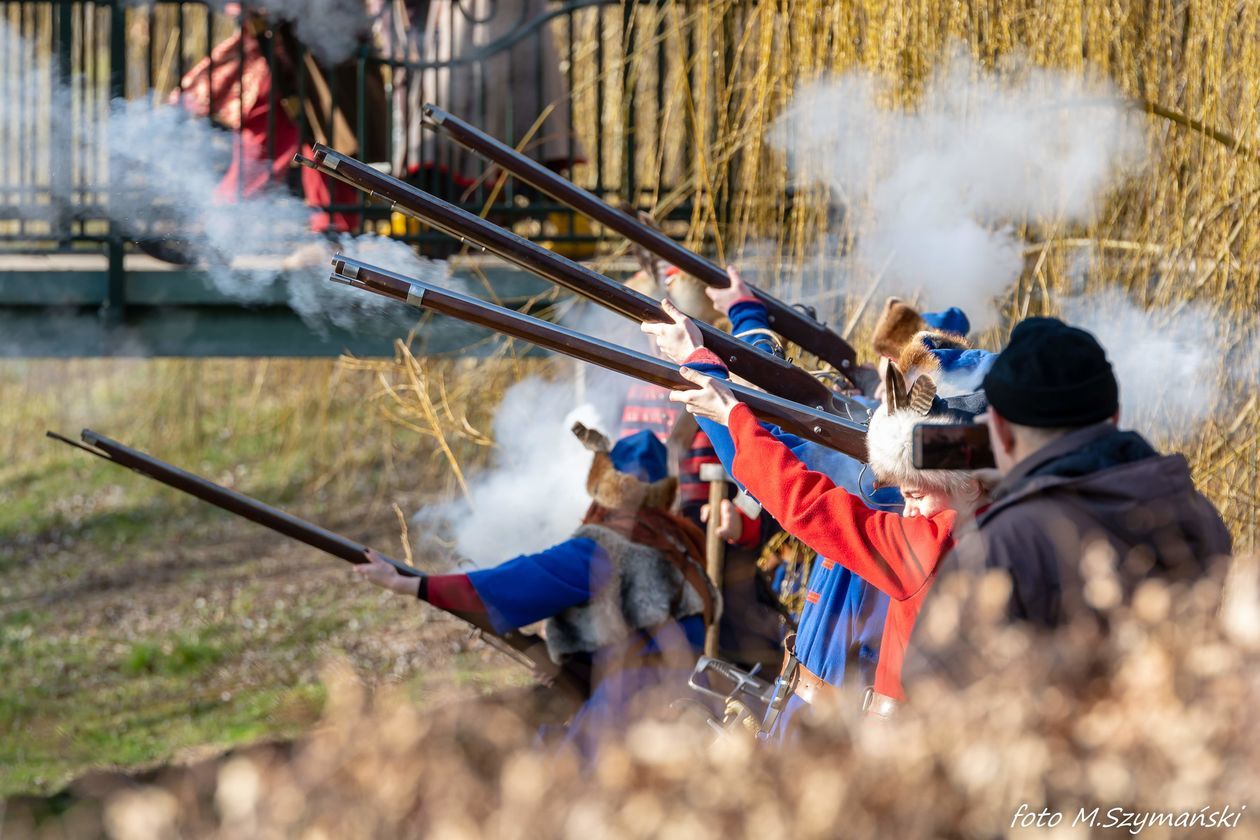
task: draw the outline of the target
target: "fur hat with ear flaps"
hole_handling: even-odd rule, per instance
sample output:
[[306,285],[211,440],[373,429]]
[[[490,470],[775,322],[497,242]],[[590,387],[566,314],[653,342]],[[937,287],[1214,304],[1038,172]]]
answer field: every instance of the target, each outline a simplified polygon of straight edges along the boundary
[[974,477],[971,472],[956,470],[920,470],[913,465],[913,428],[920,424],[941,425],[969,421],[974,418],[950,409],[937,395],[936,383],[931,375],[921,375],[907,389],[906,380],[895,363],[889,363],[885,377],[885,402],[871,417],[867,433],[868,461],[880,483],[897,487],[908,486],[924,489],[938,489],[952,494],[962,491]]
[[[968,317],[961,309],[954,307],[941,311],[920,313],[900,298],[889,296],[875,326],[873,336],[874,349],[880,356],[898,361],[912,345],[912,340],[925,332],[946,339],[959,341],[964,348],[969,348],[966,337],[971,327]],[[902,366],[903,372],[908,370]]]
[[644,430],[621,439],[614,447],[603,434],[577,422],[572,428],[573,433],[594,456],[587,480],[587,490],[596,503],[611,510],[634,511],[644,507],[666,509],[672,507],[677,491],[677,479],[668,475],[668,454],[666,448],[650,431]]
[[933,330],[924,330],[915,334],[903,348],[895,363],[911,387],[922,375],[930,376],[936,385],[937,395],[943,398],[957,397],[982,390],[984,378],[996,360],[997,354],[984,350],[972,348],[970,342],[959,334]]
[[886,301],[875,327],[873,337],[874,350],[882,357],[898,360],[902,351],[916,333],[928,329],[928,325],[916,310],[898,297],[889,297]]

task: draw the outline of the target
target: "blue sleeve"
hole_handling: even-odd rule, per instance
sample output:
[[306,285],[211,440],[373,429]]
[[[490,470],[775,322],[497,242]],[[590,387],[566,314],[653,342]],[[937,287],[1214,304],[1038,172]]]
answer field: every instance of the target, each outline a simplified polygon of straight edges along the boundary
[[731,333],[740,340],[772,355],[782,355],[780,346],[770,337],[758,331],[748,335],[749,331],[771,330],[768,312],[764,304],[756,300],[746,300],[737,303],[730,307],[727,316],[731,323]]
[[484,604],[492,627],[499,632],[506,632],[555,615],[567,608],[585,603],[608,582],[611,576],[611,564],[606,554],[595,541],[588,538],[574,538],[535,554],[519,556],[492,568],[469,572],[468,578]]
[[[885,510],[900,511],[903,501],[896,488],[874,488],[874,474],[858,460],[838,451],[786,432],[774,425],[762,424],[765,428],[789,449],[808,469],[825,474],[838,486],[862,498],[869,507]],[[715,453],[730,477],[734,475],[732,468],[735,452],[733,440],[727,427],[710,420],[697,417],[700,428],[708,436]],[[696,363],[687,366],[705,375],[725,380],[730,376],[722,366]]]
[[[838,451],[786,432],[772,424],[762,424],[772,435],[790,449],[797,458],[810,470],[823,473],[838,486],[863,499],[869,507],[885,510],[899,510],[903,503],[899,491],[890,487],[875,489],[873,472],[858,460]],[[697,418],[702,431],[707,435],[716,454],[730,477],[735,451],[733,440],[727,427],[705,418]]]

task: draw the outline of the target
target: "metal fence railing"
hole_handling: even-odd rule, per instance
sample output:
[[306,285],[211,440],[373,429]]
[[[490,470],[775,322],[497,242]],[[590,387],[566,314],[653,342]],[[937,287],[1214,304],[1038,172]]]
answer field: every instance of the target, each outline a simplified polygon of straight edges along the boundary
[[[196,236],[194,220],[175,211],[117,212],[134,176],[111,155],[111,118],[121,100],[186,111],[213,149],[216,200],[229,202],[280,189],[311,204],[310,224],[316,229],[381,232],[429,249],[440,249],[444,237],[404,222],[306,171],[287,166],[292,154],[316,140],[382,166],[432,192],[583,256],[599,244],[600,234],[548,199],[512,182],[498,183],[486,167],[420,124],[420,105],[429,100],[493,133],[600,194],[639,206],[653,206],[662,194],[684,195],[689,167],[687,121],[669,99],[691,71],[684,50],[666,48],[668,17],[656,0],[621,3],[601,0],[372,0],[363,4],[267,2],[269,18],[233,3],[102,0],[95,2],[0,1],[0,251],[57,252],[106,249],[113,265],[136,246],[170,259],[170,245]],[[337,10],[337,16],[302,16],[302,10]],[[685,200],[671,205],[677,218],[687,218]]]

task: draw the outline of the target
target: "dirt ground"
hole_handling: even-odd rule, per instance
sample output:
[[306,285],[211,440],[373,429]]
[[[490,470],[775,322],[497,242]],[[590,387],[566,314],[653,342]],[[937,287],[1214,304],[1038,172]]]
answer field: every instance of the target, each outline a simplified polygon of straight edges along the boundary
[[[89,361],[0,365],[0,613],[0,795],[52,792],[92,768],[140,768],[260,740],[294,737],[318,721],[326,694],[320,672],[332,663],[346,663],[368,687],[396,686],[424,709],[531,681],[528,671],[473,637],[466,626],[419,603],[370,587],[334,558],[42,436],[45,428],[70,433],[84,425],[394,556],[403,557],[398,510],[412,512],[450,493],[449,469],[426,439],[383,419],[372,401],[375,387],[370,377],[347,374],[333,360]],[[438,542],[419,540],[416,563],[431,570],[446,555]]]
[[[27,544],[0,577],[7,674],[0,689],[7,725],[0,790],[11,793],[53,790],[89,768],[176,761],[253,739],[293,735],[317,720],[324,696],[319,671],[335,659],[348,663],[368,686],[401,684],[423,705],[441,705],[502,686],[528,682],[528,673],[476,639],[462,623],[425,606],[372,588],[356,578],[344,563],[255,526],[211,511],[186,514],[170,528],[168,538],[114,555],[89,543],[44,539]],[[383,548],[398,541],[389,521],[365,521],[360,513],[345,511],[322,524]]]

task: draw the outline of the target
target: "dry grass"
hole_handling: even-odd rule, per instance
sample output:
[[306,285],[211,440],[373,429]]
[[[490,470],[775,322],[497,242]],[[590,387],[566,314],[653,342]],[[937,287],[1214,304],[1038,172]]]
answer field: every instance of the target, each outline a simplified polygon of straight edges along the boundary
[[[444,456],[434,443],[388,421],[378,410],[379,383],[334,360],[94,360],[0,362],[0,732],[0,795],[55,790],[90,768],[166,763],[188,751],[295,734],[317,720],[324,696],[314,673],[329,654],[348,656],[366,681],[406,685],[417,703],[469,695],[529,678],[523,670],[472,641],[460,621],[388,596],[354,578],[341,562],[42,436],[47,427],[74,436],[84,425],[396,556],[407,556],[394,506],[413,509],[454,492]],[[486,380],[459,375],[470,364],[432,361],[427,368],[466,398],[474,422],[484,422],[495,403],[481,390]],[[436,545],[423,541],[415,548],[421,566],[441,562]],[[474,464],[479,447],[451,442],[456,456]],[[511,367],[485,361],[478,372]]]

